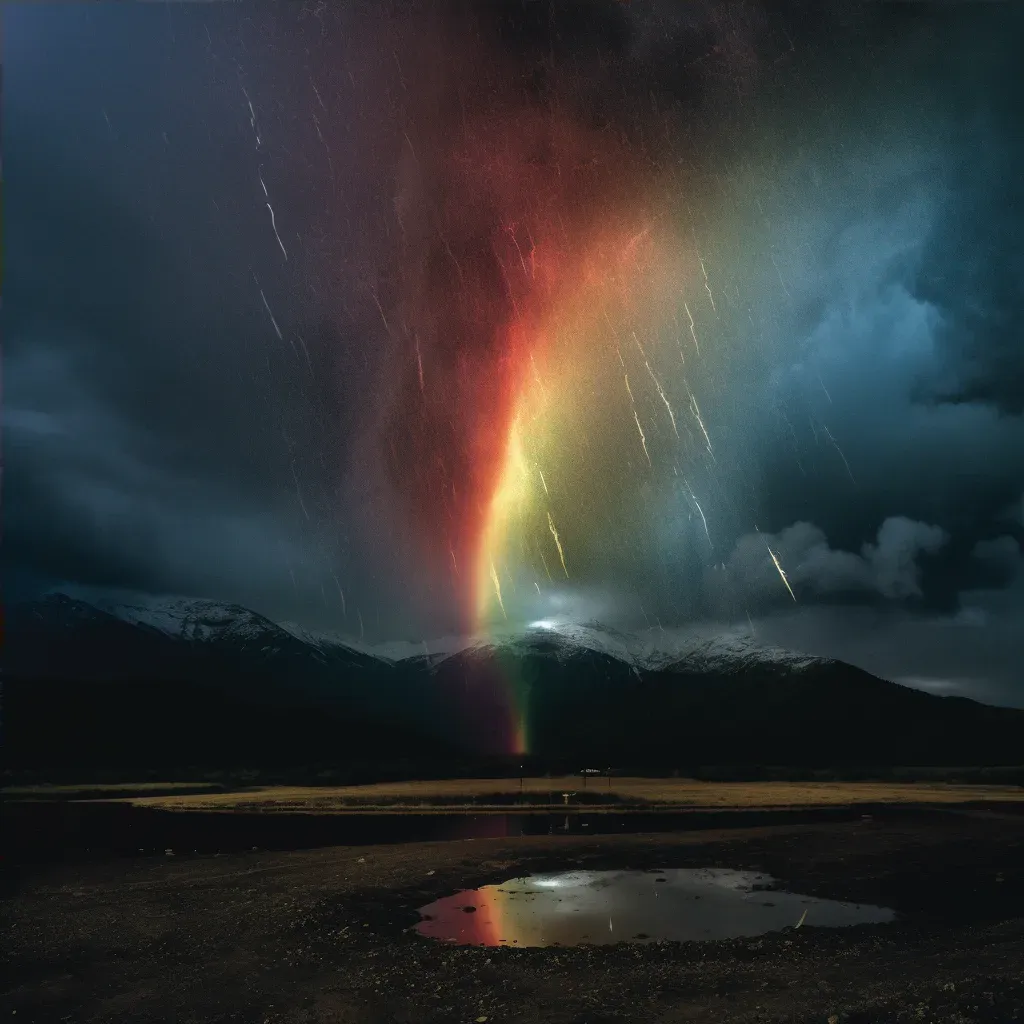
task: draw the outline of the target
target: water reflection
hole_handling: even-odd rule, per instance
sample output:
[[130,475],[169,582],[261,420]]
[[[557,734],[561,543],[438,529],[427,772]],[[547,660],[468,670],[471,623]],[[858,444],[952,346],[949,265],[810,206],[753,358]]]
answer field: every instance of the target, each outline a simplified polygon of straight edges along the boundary
[[[218,813],[165,810],[109,801],[20,801],[0,800],[0,858],[10,862],[37,862],[74,856],[138,856],[140,852],[161,854],[165,848],[201,853],[248,851],[253,848],[281,850],[337,845],[353,845],[535,835],[658,833],[728,827],[750,827],[783,821],[790,823],[848,820],[854,815],[848,807],[825,807],[794,811],[761,810],[633,814],[408,814]],[[934,817],[942,811],[899,808],[898,816]],[[874,812],[877,818],[887,813],[884,808]]]
[[467,945],[545,946],[669,940],[702,941],[757,935],[797,925],[832,927],[893,921],[894,912],[886,908],[819,899],[772,889],[773,879],[765,874],[712,868],[648,871],[576,871],[516,878],[502,884],[459,892],[422,908],[417,931],[427,937]]

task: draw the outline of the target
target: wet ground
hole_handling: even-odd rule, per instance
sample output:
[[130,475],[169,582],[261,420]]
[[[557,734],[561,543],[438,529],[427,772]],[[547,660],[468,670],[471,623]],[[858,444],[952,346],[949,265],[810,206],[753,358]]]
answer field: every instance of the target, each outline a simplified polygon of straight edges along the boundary
[[417,933],[428,938],[465,945],[540,947],[667,941],[708,941],[758,935],[791,927],[846,927],[864,923],[883,923],[895,919],[889,908],[817,898],[780,890],[769,875],[723,868],[663,868],[644,871],[566,871],[512,878],[504,883],[460,891],[419,909],[423,919],[416,927]]
[[[665,832],[858,820],[865,815],[884,820],[930,820],[943,817],[948,811],[933,804],[883,804],[827,805],[797,809],[745,807],[713,809],[699,808],[680,813],[593,811],[577,808],[568,813],[543,813],[515,810],[504,813],[451,813],[435,810],[430,813],[269,813],[232,810],[224,812],[169,810],[104,799],[56,800],[0,800],[0,860],[12,865],[29,865],[55,861],[163,855],[166,849],[176,854],[225,854],[264,850],[297,850],[317,847],[573,834],[582,835]],[[1004,814],[1024,814],[1024,803],[987,806]]]
[[[45,865],[5,875],[6,892],[0,908],[0,1017],[22,1021],[234,1021],[393,1024],[505,1021],[521,1024],[600,1024],[704,1020],[844,1022],[1024,1020],[1024,818],[996,813],[950,812],[929,817],[648,835],[561,835],[237,854],[146,857]],[[789,891],[816,897],[894,908],[896,922],[832,929],[811,926],[712,942],[624,944],[559,948],[458,947],[417,936],[418,908],[463,888],[500,884],[516,876],[572,871],[710,867],[772,875]]]

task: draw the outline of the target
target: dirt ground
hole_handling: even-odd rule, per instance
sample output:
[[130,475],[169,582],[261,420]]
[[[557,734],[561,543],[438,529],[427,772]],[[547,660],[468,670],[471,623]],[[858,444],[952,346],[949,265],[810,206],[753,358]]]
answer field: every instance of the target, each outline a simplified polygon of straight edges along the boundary
[[[41,867],[15,877],[8,869],[0,915],[0,1017],[20,1021],[162,1021],[343,1022],[347,1024],[439,1024],[483,1021],[516,1024],[612,1024],[690,1021],[814,1021],[831,1024],[877,1021],[1024,1021],[1024,814],[955,810],[920,818],[653,835],[559,836],[213,856],[155,857]],[[793,891],[894,907],[901,915],[898,923],[841,930],[802,929],[722,942],[536,949],[459,947],[431,943],[408,930],[419,918],[416,908],[458,889],[567,866],[638,868],[716,866],[767,871]]]

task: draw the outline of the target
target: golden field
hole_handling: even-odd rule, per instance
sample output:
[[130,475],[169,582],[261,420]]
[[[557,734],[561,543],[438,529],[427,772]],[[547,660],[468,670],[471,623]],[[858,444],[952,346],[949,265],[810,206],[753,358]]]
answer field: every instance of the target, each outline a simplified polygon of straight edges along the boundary
[[[522,803],[531,810],[585,810],[589,813],[609,812],[803,808],[876,804],[915,804],[1024,803],[1024,787],[1005,785],[973,785],[942,783],[845,782],[706,782],[683,779],[655,779],[630,777],[590,779],[585,788],[579,776],[524,779],[521,789],[518,779],[466,779],[395,782],[353,786],[264,786],[224,792],[118,796],[102,797],[165,810],[276,813],[356,813],[507,812]],[[571,794],[566,805],[563,793]]]

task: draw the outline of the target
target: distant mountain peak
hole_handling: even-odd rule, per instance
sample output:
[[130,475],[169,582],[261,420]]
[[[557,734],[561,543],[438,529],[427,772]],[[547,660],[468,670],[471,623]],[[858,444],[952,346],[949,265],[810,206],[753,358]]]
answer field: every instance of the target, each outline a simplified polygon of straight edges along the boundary
[[179,595],[152,595],[127,591],[84,593],[53,592],[34,604],[34,614],[56,622],[113,620],[155,631],[167,637],[196,643],[225,642],[269,650],[297,643],[325,656],[343,652],[388,663],[419,662],[434,667],[453,656],[486,657],[499,651],[547,656],[561,662],[597,654],[625,663],[634,671],[734,671],[757,667],[796,672],[831,660],[762,644],[747,630],[651,629],[639,634],[627,633],[595,620],[577,622],[559,618],[538,619],[517,630],[419,643],[368,644],[337,632],[312,630],[294,622],[276,622],[242,605]]
[[[7,734],[28,737],[21,746],[27,758],[45,750],[59,759],[71,747],[103,760],[116,745],[142,735],[137,756],[144,761],[160,742],[167,757],[188,749],[209,758],[221,757],[226,735],[235,736],[248,756],[273,757],[278,742],[289,743],[290,756],[338,759],[376,755],[377,736],[393,757],[407,749],[508,751],[512,711],[528,707],[531,752],[616,758],[624,764],[739,757],[738,763],[773,763],[776,757],[798,757],[809,763],[829,763],[837,757],[862,763],[933,762],[933,758],[1019,757],[1024,713],[940,697],[892,684],[844,663],[764,646],[749,631],[657,629],[630,635],[597,623],[541,620],[502,634],[360,648],[341,637],[276,622],[240,605],[193,598],[54,593],[35,603],[10,608],[5,653],[5,696],[14,692]],[[212,713],[221,716],[212,730],[204,724]]]
[[711,671],[728,673],[757,668],[799,672],[814,666],[830,664],[833,660],[760,643],[750,631],[733,629],[710,631],[706,629],[651,629],[639,634],[630,634],[596,621],[576,622],[552,618],[534,621],[521,629],[469,641],[462,647],[482,653],[491,650],[523,651],[544,649],[560,660],[589,652],[613,658],[626,664],[636,671]]
[[177,595],[154,595],[124,591],[90,591],[76,588],[72,593],[54,591],[39,600],[19,607],[15,612],[15,621],[31,622],[34,632],[60,634],[72,629],[80,630],[91,626],[135,630],[139,639],[148,634],[187,648],[216,650],[219,654],[266,660],[282,656],[307,658],[320,664],[390,663],[388,659],[345,642],[343,638],[317,636],[291,624],[285,626],[239,604]]
[[661,646],[654,642],[644,661],[648,668],[677,671],[690,667],[697,669],[712,666],[719,667],[729,665],[739,668],[749,666],[775,667],[792,671],[800,671],[816,665],[830,664],[835,660],[777,647],[761,644],[753,634],[745,631],[732,631],[710,635],[700,632],[689,635],[675,634],[667,645]]
[[276,632],[284,633],[280,626],[263,616],[240,605],[204,599],[177,596],[155,597],[147,595],[111,595],[96,597],[93,602],[101,610],[131,624],[150,627],[170,637],[178,637],[194,641],[205,641],[229,635],[241,640],[252,639]]

